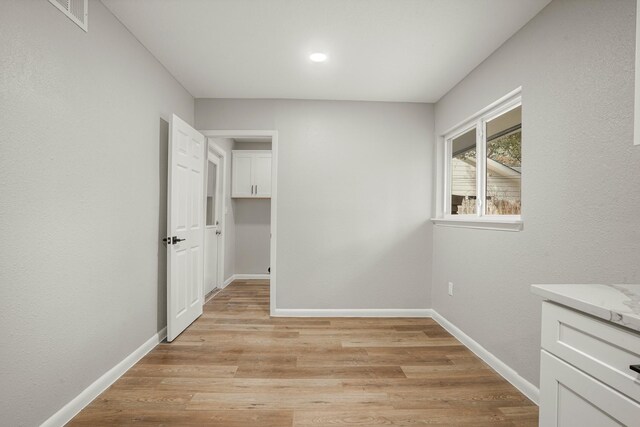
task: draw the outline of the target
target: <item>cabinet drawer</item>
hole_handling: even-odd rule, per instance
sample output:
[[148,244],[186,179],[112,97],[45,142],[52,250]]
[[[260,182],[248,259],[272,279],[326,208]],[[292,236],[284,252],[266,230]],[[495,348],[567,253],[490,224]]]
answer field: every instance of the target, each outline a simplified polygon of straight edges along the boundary
[[640,334],[636,333],[550,302],[544,302],[542,309],[542,348],[640,403],[640,374],[631,370],[628,366],[640,364]]
[[637,426],[640,420],[640,403],[634,401],[581,371],[542,350],[541,355],[540,410],[539,424],[542,427],[602,427]]

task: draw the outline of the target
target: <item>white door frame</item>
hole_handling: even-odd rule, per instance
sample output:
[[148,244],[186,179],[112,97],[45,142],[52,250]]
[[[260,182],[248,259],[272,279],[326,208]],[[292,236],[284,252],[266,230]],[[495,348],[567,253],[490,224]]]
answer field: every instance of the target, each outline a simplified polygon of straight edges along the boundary
[[[271,211],[270,230],[271,234],[270,247],[270,315],[274,317],[276,309],[276,278],[277,266],[276,259],[277,237],[277,178],[278,156],[278,131],[274,130],[199,130],[207,138],[214,137],[225,138],[260,137],[270,137],[272,141],[272,168],[271,173],[272,177],[271,202]],[[225,160],[225,168],[227,167],[226,158]]]
[[221,231],[218,244],[218,249],[217,253],[218,259],[217,284],[221,289],[224,285],[224,273],[225,251],[225,244],[226,204],[227,194],[226,187],[227,157],[225,153],[219,145],[213,140],[205,135],[207,142],[207,168],[208,162],[212,157],[219,159],[221,165],[218,166],[218,177],[221,190],[221,211],[219,214],[220,223],[217,228]]

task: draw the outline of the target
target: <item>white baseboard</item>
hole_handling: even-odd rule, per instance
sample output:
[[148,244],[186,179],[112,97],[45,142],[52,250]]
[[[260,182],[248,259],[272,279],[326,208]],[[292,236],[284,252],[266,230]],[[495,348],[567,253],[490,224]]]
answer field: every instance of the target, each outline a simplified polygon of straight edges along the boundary
[[270,274],[234,274],[232,277],[233,280],[266,280],[270,278]]
[[164,328],[153,336],[133,352],[90,385],[77,396],[44,422],[40,427],[56,427],[63,426],[67,423],[85,407],[110,386],[137,362],[160,343],[166,336],[166,328]]
[[272,316],[277,317],[432,317],[432,309],[281,309],[277,308],[273,310]]
[[225,280],[222,287],[223,288],[227,287],[230,283],[232,283],[235,279],[234,275],[231,275],[229,278],[225,279]]
[[492,368],[500,375],[515,387],[537,405],[539,404],[539,389],[521,376],[514,370],[457,327],[447,320],[433,309],[433,319]]

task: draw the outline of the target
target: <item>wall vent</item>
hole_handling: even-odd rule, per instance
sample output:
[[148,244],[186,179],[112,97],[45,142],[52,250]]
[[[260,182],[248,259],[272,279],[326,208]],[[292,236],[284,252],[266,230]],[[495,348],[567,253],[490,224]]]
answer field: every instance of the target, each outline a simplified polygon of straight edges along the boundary
[[88,32],[88,0],[49,0],[49,2],[55,6],[86,32]]

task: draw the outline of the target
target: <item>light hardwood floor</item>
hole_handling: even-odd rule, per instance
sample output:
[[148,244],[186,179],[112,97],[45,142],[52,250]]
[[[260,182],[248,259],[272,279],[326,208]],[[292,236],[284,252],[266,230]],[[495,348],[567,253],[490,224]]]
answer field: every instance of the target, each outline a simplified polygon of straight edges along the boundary
[[266,281],[235,281],[205,305],[204,314],[173,342],[160,344],[70,422],[70,426],[141,425],[192,425],[233,427],[264,426],[373,426],[382,425],[405,426],[432,425],[457,426],[537,426],[538,408],[431,319],[409,318],[269,318],[269,287]]

